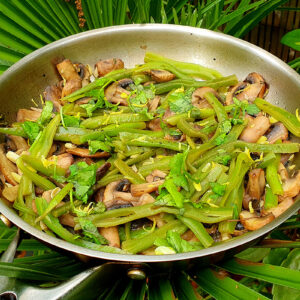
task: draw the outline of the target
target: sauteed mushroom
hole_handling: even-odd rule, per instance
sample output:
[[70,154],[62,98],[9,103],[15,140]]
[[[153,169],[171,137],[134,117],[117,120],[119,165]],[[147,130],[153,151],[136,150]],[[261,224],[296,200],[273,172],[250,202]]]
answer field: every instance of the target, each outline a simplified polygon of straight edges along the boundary
[[130,79],[125,79],[127,78],[115,82],[109,86],[105,89],[105,96],[108,101],[112,103],[119,104],[124,106],[128,106],[127,98],[130,94],[129,90],[124,89],[128,86],[134,82]]
[[175,75],[169,71],[156,69],[157,70],[151,70],[147,73],[151,76],[152,80],[153,80],[159,83],[166,82],[173,80],[175,77]]
[[245,229],[250,230],[250,231],[257,230],[262,227],[269,223],[275,219],[275,216],[271,213],[268,214],[260,217],[253,213],[243,210],[240,214],[240,220],[243,225]]
[[101,77],[109,73],[114,70],[123,69],[124,69],[124,63],[121,59],[111,58],[112,59],[101,60],[96,63],[96,67],[98,74],[99,77]]
[[208,102],[204,97],[205,94],[209,92],[213,93],[217,98],[219,97],[216,91],[213,89],[209,87],[200,87],[195,90],[192,95],[192,104],[196,107],[200,109],[205,108],[212,108],[210,104]]
[[268,142],[271,144],[275,143],[276,141],[281,140],[283,141],[288,139],[288,131],[284,125],[280,122],[277,122],[274,126],[270,133],[267,136]]
[[35,121],[40,117],[41,113],[40,111],[25,109],[19,109],[18,111],[16,120],[21,123],[27,121]]
[[67,152],[76,156],[88,158],[103,158],[108,157],[111,155],[107,152],[97,152],[94,154],[90,154],[90,151],[88,149],[82,148],[69,148],[71,149],[66,149],[66,153]]
[[270,127],[271,125],[268,117],[261,115],[254,118],[248,117],[249,121],[247,126],[242,133],[239,138],[241,140],[246,141],[244,142],[254,143],[258,141],[261,136],[265,134]]
[[12,172],[17,173],[17,168],[11,161],[7,159],[6,154],[5,156],[4,146],[2,143],[0,146],[0,170],[1,172],[4,176],[7,182],[13,185],[17,185],[17,183],[13,177],[12,174]]

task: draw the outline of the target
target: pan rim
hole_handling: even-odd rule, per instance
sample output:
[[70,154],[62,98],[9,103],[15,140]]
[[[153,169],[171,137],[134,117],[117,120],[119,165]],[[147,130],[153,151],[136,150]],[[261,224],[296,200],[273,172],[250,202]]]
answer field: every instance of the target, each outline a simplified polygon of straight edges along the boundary
[[[257,239],[261,237],[279,225],[285,220],[296,212],[300,207],[300,201],[296,201],[286,212],[272,222],[258,230],[243,235],[227,242],[223,242],[215,246],[192,252],[167,255],[143,255],[121,254],[110,253],[89,249],[75,245],[58,238],[50,236],[43,232],[33,227],[24,221],[18,216],[1,200],[0,203],[0,212],[16,225],[40,240],[66,250],[80,254],[96,258],[113,261],[141,263],[149,263],[177,261],[203,257],[232,249]],[[271,62],[286,72],[290,79],[296,82],[300,87],[300,76],[290,67],[278,58],[266,51],[250,43],[228,35],[208,30],[185,26],[165,24],[136,24],[132,25],[127,25],[115,26],[92,30],[74,35],[61,39],[34,51],[20,60],[3,73],[0,78],[0,88],[2,82],[10,79],[20,66],[30,63],[36,56],[40,56],[62,45],[72,43],[88,37],[99,36],[107,34],[113,34],[117,32],[127,31],[137,32],[161,30],[170,31],[176,31],[181,33],[192,34],[203,37],[217,38],[230,43],[241,48],[247,49],[247,51],[258,54],[266,60],[266,63]]]

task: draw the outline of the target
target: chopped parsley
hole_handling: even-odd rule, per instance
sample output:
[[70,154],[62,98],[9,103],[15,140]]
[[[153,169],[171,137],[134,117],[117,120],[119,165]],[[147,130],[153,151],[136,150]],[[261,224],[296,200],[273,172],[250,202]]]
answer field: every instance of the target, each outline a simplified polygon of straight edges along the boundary
[[232,158],[233,157],[229,154],[223,154],[225,155],[220,155],[214,158],[214,161],[221,164],[226,165],[224,166],[228,165],[229,162]]
[[97,228],[92,222],[92,221],[84,217],[79,217],[78,220],[84,235],[84,239],[95,243],[98,244],[108,244],[108,241],[98,232]]
[[107,101],[104,94],[104,88],[100,88],[102,89],[98,89],[92,90],[86,93],[85,94],[86,97],[92,97],[88,104],[85,104],[79,105],[86,110],[88,116],[91,117],[92,117],[94,111],[98,109],[106,108],[112,110],[112,111],[116,111],[118,107],[118,105],[114,105]]
[[137,85],[131,84],[130,86],[133,91],[131,93],[128,99],[129,105],[129,106],[133,112],[138,113],[143,113],[147,115],[150,119],[153,119],[153,114],[148,112],[148,105],[147,105],[149,101],[150,100],[154,99],[155,95],[155,87],[151,83],[150,88],[145,88],[141,85]]
[[242,112],[243,117],[244,116],[246,112],[250,115],[254,116],[258,114],[260,111],[260,109],[254,104],[249,104],[248,101],[244,100],[245,101],[239,101],[238,99],[234,98],[233,99],[234,105],[231,111],[233,118],[234,119],[238,120],[241,112]]
[[62,115],[63,122],[66,127],[80,127],[80,118],[78,117],[66,115]]
[[111,144],[107,142],[99,140],[92,140],[88,141],[89,146],[89,150],[91,154],[95,154],[98,150],[101,150],[106,152],[110,152],[111,150]]
[[191,100],[192,94],[194,90],[195,89],[191,88],[186,91],[183,90],[183,87],[182,89],[178,89],[172,92],[168,95],[168,99],[169,106],[171,111],[177,113],[184,113],[190,111],[193,107]]
[[35,141],[35,140],[39,134],[41,128],[40,127],[38,123],[31,121],[26,121],[21,125],[26,135],[29,139],[31,143]]
[[216,182],[211,182],[210,185],[214,194],[217,196],[223,196],[225,193],[226,189],[226,185],[221,184]]
[[84,202],[85,203],[87,202],[88,198],[93,192],[91,188],[96,182],[96,170],[95,165],[89,165],[85,162],[79,162],[76,164],[71,165],[69,169],[70,173],[70,175],[67,179],[67,181],[73,183],[75,188],[75,192],[74,194],[76,198]]

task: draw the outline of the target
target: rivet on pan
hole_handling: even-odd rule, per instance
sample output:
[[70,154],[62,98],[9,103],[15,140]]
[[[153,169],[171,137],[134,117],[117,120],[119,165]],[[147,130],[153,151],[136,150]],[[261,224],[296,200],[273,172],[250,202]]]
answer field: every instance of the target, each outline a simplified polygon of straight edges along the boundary
[[131,268],[133,269],[129,269],[127,273],[128,277],[135,280],[144,280],[146,278],[146,274],[143,270],[136,268]]
[[3,214],[0,214],[0,218],[4,224],[8,227],[11,227],[12,225],[11,221],[6,218]]

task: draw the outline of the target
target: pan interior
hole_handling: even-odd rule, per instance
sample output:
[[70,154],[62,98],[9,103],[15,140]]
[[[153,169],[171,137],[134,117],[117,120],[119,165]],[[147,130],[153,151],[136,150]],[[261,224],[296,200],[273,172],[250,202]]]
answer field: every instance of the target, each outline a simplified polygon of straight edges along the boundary
[[[205,30],[173,25],[149,24],[145,25],[134,25],[118,26],[95,30],[83,33],[60,40],[32,53],[17,63],[0,77],[1,112],[9,124],[15,120],[17,109],[33,106],[32,99],[38,100],[46,87],[59,81],[53,63],[62,57],[68,58],[75,62],[79,62],[93,66],[96,61],[113,57],[123,59],[127,68],[142,63],[146,51],[155,52],[174,59],[199,64],[216,69],[225,76],[235,74],[242,80],[251,72],[257,72],[263,75],[270,86],[270,91],[266,98],[270,102],[288,110],[294,113],[299,103],[297,97],[300,93],[300,76],[284,63],[277,58],[263,50],[248,43],[226,35]],[[16,213],[1,200],[0,205],[0,211],[10,219],[15,224],[42,240],[68,250],[94,257],[120,261],[133,261],[156,262],[169,260],[178,260],[204,256],[233,248],[260,237],[281,223],[300,208],[299,200],[287,211],[273,222],[257,231],[210,248],[194,252],[172,255],[152,256],[122,255],[105,253],[82,248],[49,236],[33,228],[18,217]],[[299,169],[300,163],[299,156],[296,161]]]

